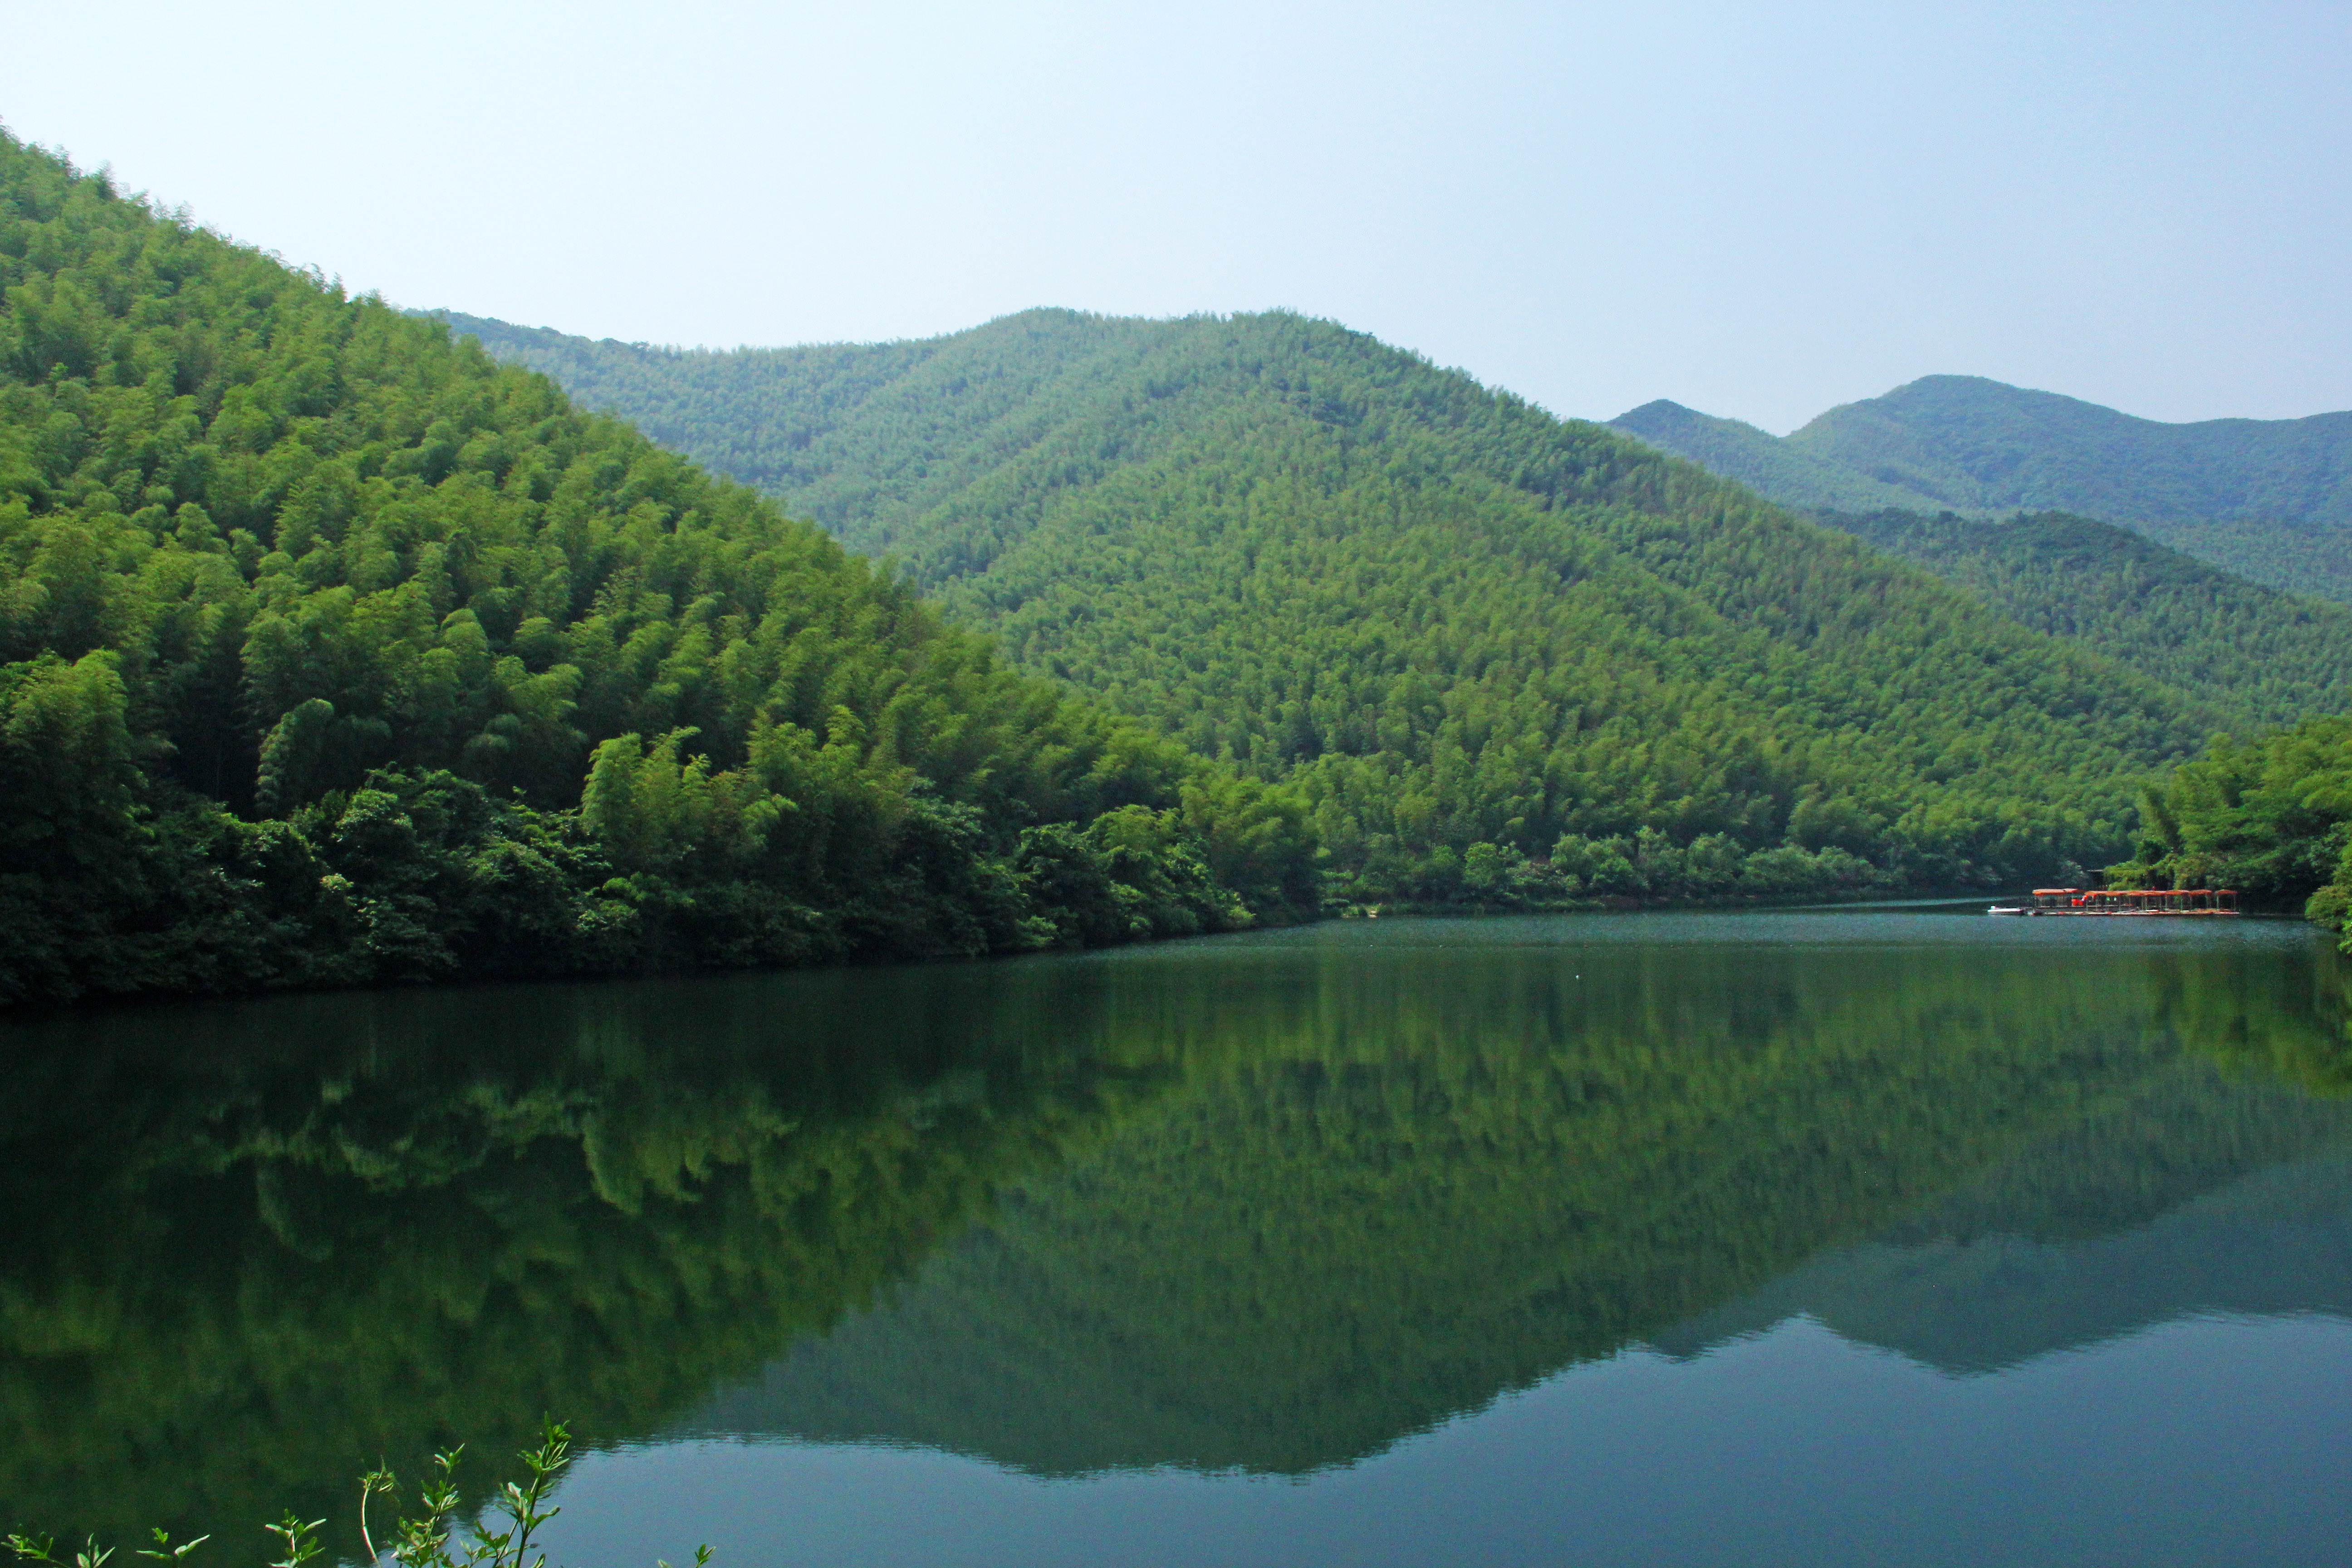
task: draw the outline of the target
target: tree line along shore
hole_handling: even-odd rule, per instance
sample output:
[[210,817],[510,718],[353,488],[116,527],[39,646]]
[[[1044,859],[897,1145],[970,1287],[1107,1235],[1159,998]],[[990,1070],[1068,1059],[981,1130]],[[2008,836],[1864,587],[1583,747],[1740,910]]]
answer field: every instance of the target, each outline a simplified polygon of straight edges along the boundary
[[971,955],[1228,931],[1357,901],[1547,908],[1598,899],[1748,900],[2000,885],[2121,862],[2123,877],[2202,874],[2338,919],[2344,742],[2341,627],[2291,600],[2188,583],[2147,620],[2037,627],[2013,601],[2053,593],[2031,563],[1977,583],[1801,517],[1621,434],[1551,415],[1334,324],[1282,314],[1140,323],[1045,310],[931,342],[697,357],[544,336],[538,363],[488,324],[407,314],[210,233],[43,150],[0,139],[0,1000]]

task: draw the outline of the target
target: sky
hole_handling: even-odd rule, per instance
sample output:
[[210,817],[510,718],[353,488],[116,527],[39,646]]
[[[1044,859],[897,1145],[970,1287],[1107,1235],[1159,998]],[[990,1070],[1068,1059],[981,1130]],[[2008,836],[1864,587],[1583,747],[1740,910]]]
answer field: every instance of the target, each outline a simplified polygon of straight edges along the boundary
[[1287,308],[1347,322],[1571,416],[1605,418],[1659,396],[1784,432],[1822,410],[1935,373],[1985,374],[2168,420],[2294,416],[2352,405],[2352,4],[2324,3],[1942,4],[143,4],[0,0],[0,122],[230,235],[393,300],[622,340],[725,346],[935,335],[1038,304],[1153,316]]

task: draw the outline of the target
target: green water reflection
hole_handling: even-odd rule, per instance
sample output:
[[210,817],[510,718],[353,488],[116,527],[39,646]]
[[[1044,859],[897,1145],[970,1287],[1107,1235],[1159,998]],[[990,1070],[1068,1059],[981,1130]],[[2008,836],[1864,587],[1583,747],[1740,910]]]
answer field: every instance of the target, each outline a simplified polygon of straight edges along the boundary
[[[217,1529],[278,1510],[347,1511],[348,1479],[383,1456],[406,1468],[438,1444],[505,1452],[543,1409],[568,1413],[595,1443],[696,1431],[786,1433],[934,1444],[1050,1474],[1134,1464],[1297,1472],[1348,1461],[1562,1367],[1642,1341],[1689,1354],[1796,1310],[1957,1370],[1980,1369],[2170,1314],[2214,1307],[2352,1311],[2344,1179],[2352,1147],[2343,964],[2297,929],[1988,935],[1990,922],[1859,915],[1557,920],[1279,933],[1104,957],[813,975],[279,999],[19,1018],[0,1037],[0,1494],[10,1515],[61,1530]],[[2240,1255],[2284,1215],[2306,1243],[2251,1273]]]

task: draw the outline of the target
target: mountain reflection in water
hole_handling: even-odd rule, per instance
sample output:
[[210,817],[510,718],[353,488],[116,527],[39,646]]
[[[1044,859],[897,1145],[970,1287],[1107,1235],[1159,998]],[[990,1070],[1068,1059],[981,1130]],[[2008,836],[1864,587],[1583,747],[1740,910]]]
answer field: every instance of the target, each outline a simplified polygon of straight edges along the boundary
[[0,1498],[27,1522],[60,1530],[216,1529],[291,1506],[344,1520],[351,1477],[384,1456],[409,1474],[432,1446],[508,1452],[543,1409],[567,1413],[595,1445],[735,1435],[918,1444],[1050,1476],[1139,1467],[1304,1475],[1350,1463],[1571,1366],[1641,1347],[1692,1357],[1799,1316],[1954,1373],[1978,1373],[2202,1311],[2352,1313],[2352,1140],[2344,965],[2302,929],[2257,922],[2192,933],[1849,914],[1565,919],[1321,928],[1101,956],[915,970],[297,998],[60,1014],[7,1024],[0,1100]]

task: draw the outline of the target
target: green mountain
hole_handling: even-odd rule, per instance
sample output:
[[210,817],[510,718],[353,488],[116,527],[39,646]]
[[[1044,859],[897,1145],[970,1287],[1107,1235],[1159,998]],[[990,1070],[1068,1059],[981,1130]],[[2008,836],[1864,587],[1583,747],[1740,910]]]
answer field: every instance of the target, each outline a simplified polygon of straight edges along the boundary
[[1862,515],[1822,510],[1815,518],[1934,573],[2023,626],[2081,644],[2195,698],[2241,729],[2278,724],[2352,707],[2352,608],[2257,584],[2122,527],[2062,513],[2023,514],[2000,521],[1893,510]]
[[1004,667],[994,648],[815,530],[446,333],[132,200],[57,157],[0,135],[0,1002],[103,990],[220,988],[769,963],[857,954],[971,952],[1225,927],[1315,897],[1307,840],[1289,807],[1171,744]]
[[[1924,567],[2029,628],[2068,638],[2191,695],[2232,726],[2284,723],[2352,704],[2352,614],[2305,595],[2352,588],[2352,532],[2317,523],[2280,538],[2284,554],[2246,559],[2252,542],[2221,520],[2137,520],[2129,529],[2063,512],[2026,514],[2009,505],[1944,504],[1896,468],[1870,468],[1846,450],[1843,435],[1885,426],[1852,417],[1853,408],[1836,410],[1785,440],[1738,421],[1717,418],[1661,400],[1622,415],[1612,425]],[[1931,380],[1965,390],[1999,384],[1948,376]],[[1955,481],[1942,489],[1982,499],[1984,489]],[[1930,384],[1923,382],[1880,401],[1892,403]],[[1802,438],[1827,425],[1827,434],[1811,445]]]
[[2022,510],[2060,510],[2124,524],[2261,583],[2352,601],[2352,411],[2273,421],[2231,418],[2177,425],[2142,419],[2084,401],[1975,377],[1937,375],[1826,412],[1785,438],[1660,400],[1622,415],[1612,426],[1742,482],[1787,505],[1857,511],[1900,509],[1983,517]]
[[2023,629],[1947,585],[1596,426],[1569,422],[1337,325],[1280,314],[1145,322],[1039,310],[929,342],[713,353],[599,342],[457,316],[453,328],[822,522],[856,550],[891,556],[959,620],[997,634],[1013,658],[1305,798],[1345,889],[1365,898],[1739,891],[2014,877],[2108,858],[2121,840],[2123,784],[2216,724],[2198,704],[2096,654]]
[[1611,420],[1611,426],[1746,486],[1783,505],[1808,510],[1826,509],[1860,512],[1920,507],[1927,498],[1905,485],[1877,479],[1741,421],[1706,415],[1662,398]]
[[2352,525],[2352,411],[2287,420],[2223,419],[2178,425],[2141,419],[2086,402],[1975,377],[1928,376],[1878,397],[1828,410],[1787,438],[1795,449],[1912,490],[1948,508],[2063,510],[2128,523],[2263,520],[2284,524]]

